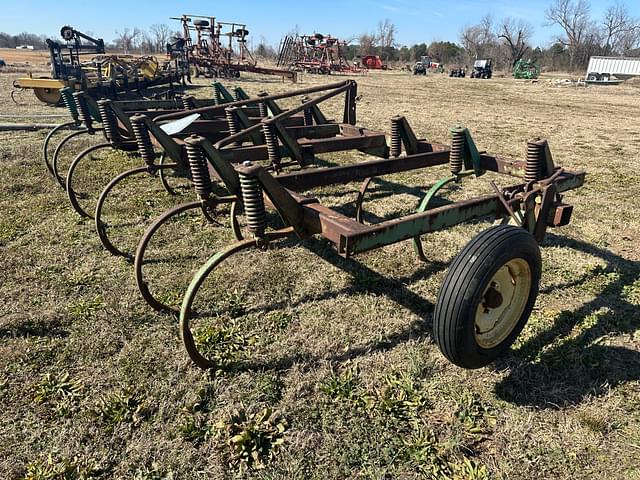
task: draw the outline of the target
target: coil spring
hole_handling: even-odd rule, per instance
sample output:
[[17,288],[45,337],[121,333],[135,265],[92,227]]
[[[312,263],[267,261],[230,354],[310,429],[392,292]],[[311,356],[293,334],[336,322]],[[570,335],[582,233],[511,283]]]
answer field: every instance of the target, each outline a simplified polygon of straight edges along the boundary
[[73,95],[76,106],[78,113],[78,117],[79,121],[85,124],[86,128],[90,131],[92,131],[92,119],[89,113],[87,104],[83,92],[77,92],[73,94]]
[[545,159],[547,142],[538,138],[528,141],[527,144],[527,153],[525,173],[525,182],[539,181],[542,177],[542,166]]
[[464,149],[466,140],[466,136],[464,130],[452,130],[452,140],[449,160],[450,170],[453,175],[458,175],[462,171],[464,162]]
[[[304,123],[305,126],[309,126],[313,125],[313,111],[311,107],[304,109],[303,113]],[[307,97],[302,98],[302,103],[305,104],[311,100]]]
[[154,165],[155,161],[155,154],[148,129],[144,123],[143,117],[131,117],[131,123],[140,155],[147,165]]
[[211,179],[208,168],[208,164],[201,146],[197,141],[198,137],[194,135],[185,141],[185,146],[189,163],[194,189],[201,199],[207,199],[210,195],[212,190],[211,185]]
[[397,157],[401,154],[401,150],[402,142],[400,134],[400,125],[402,120],[402,116],[396,116],[391,119],[391,138],[390,157]]
[[97,101],[98,109],[104,131],[105,136],[108,140],[113,141],[118,141],[120,137],[115,118],[113,111],[110,106],[111,105],[111,101],[107,99]]
[[254,176],[250,176],[245,174],[239,173],[239,177],[244,208],[248,229],[257,237],[263,237],[266,227],[267,219],[262,190],[257,178]]
[[73,119],[78,119],[78,111],[71,92],[71,88],[68,87],[61,89],[62,98],[64,103],[70,114]]
[[308,108],[304,110],[304,122],[305,126],[312,126],[313,124],[313,110],[310,108]]
[[260,102],[258,105],[259,111],[259,115],[261,118],[265,118],[268,117],[268,110],[267,106],[265,102]]
[[[231,135],[235,135],[241,130],[239,120],[235,113],[235,109],[231,108],[227,108],[225,111],[225,115],[227,120],[229,132]],[[233,146],[240,146],[241,142],[237,141],[233,142]]]
[[[268,117],[268,107],[266,102],[259,102],[258,104],[259,114],[261,118],[265,118]],[[263,97],[267,96],[267,92],[260,92],[257,97]]]
[[182,106],[184,110],[192,110],[196,108],[195,103],[195,97],[193,96],[184,96],[180,98],[182,105]]
[[263,131],[265,139],[267,146],[268,157],[270,162],[275,166],[279,165],[281,158],[279,144],[278,139],[276,135],[275,125],[266,122],[263,126]]

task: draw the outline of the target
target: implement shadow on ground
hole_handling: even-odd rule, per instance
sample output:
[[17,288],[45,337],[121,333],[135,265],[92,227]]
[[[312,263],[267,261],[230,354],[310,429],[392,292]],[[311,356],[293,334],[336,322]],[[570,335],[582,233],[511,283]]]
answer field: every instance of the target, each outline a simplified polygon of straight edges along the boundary
[[[640,379],[640,352],[619,346],[607,345],[607,338],[635,332],[640,326],[640,308],[625,299],[625,287],[631,285],[640,278],[640,262],[628,260],[609,251],[579,240],[548,234],[545,245],[574,249],[605,260],[608,264],[603,273],[615,272],[617,276],[604,286],[598,296],[575,311],[561,311],[552,328],[527,341],[509,357],[494,365],[499,369],[509,368],[509,374],[494,387],[498,397],[513,404],[543,408],[557,408],[581,403],[588,396],[605,394],[612,388],[622,384]],[[556,287],[563,288],[588,281],[592,275],[585,275],[578,281]],[[571,336],[573,329],[581,324],[585,325],[576,336]]]
[[0,339],[9,339],[34,337],[41,338],[62,338],[67,337],[69,333],[62,321],[58,318],[53,318],[49,319],[43,318],[36,319],[32,318],[24,318],[24,315],[8,314],[2,321],[0,325]]
[[308,240],[303,243],[304,247],[335,267],[350,274],[354,280],[351,285],[338,291],[334,290],[317,295],[301,298],[297,302],[270,306],[269,310],[286,307],[290,308],[307,302],[333,298],[339,295],[351,295],[369,293],[387,297],[416,316],[417,318],[400,330],[387,336],[384,340],[367,343],[351,349],[347,352],[329,357],[318,357],[303,353],[278,359],[273,362],[241,362],[227,366],[232,370],[287,370],[297,363],[304,363],[306,368],[311,368],[326,360],[340,362],[352,359],[378,351],[387,351],[412,339],[423,339],[431,336],[431,315],[434,307],[432,303],[409,289],[406,285],[425,279],[446,269],[449,263],[431,262],[418,267],[411,275],[394,278],[387,277],[354,260],[341,257],[325,242],[318,240]]

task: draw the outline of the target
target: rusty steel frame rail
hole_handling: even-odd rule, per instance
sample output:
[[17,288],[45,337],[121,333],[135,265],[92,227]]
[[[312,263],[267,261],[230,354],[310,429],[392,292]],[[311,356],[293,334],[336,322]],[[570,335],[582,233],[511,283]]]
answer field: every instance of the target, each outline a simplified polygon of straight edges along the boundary
[[[304,228],[309,233],[318,233],[335,244],[339,254],[348,257],[384,246],[410,239],[420,235],[440,230],[481,218],[492,216],[497,219],[508,216],[509,213],[499,200],[499,195],[486,195],[468,200],[455,202],[449,205],[434,208],[422,213],[418,213],[390,220],[374,225],[364,225],[348,217],[314,204],[303,205],[304,213]],[[565,172],[554,183],[559,193],[581,186],[584,182],[584,172]],[[509,203],[512,209],[522,208],[522,201],[516,200]],[[524,189],[525,183],[510,188]]]
[[[318,234],[335,243],[340,255],[349,256],[471,220],[491,215],[500,218],[509,214],[497,195],[489,195],[470,200],[455,202],[450,205],[395,219],[371,226],[367,226],[319,204],[314,198],[298,196],[292,192],[358,181],[366,178],[426,168],[447,163],[450,152],[444,145],[433,144],[435,151],[398,158],[368,161],[352,165],[307,170],[273,177],[262,166],[235,166],[235,172],[256,176],[261,183],[270,204],[286,219],[297,219],[289,223],[301,237]],[[525,162],[483,154],[483,165],[487,170],[515,177],[526,168]],[[550,183],[556,186],[559,193],[582,186],[586,172],[571,172],[558,170]],[[211,160],[219,174],[229,175],[229,170],[223,168],[220,156]],[[515,185],[505,189],[513,194],[524,190],[529,183]],[[517,209],[522,206],[523,201],[517,197],[509,201],[512,208]],[[234,177],[227,187],[233,189],[237,181]],[[204,144],[204,150],[208,156],[212,151]],[[541,193],[541,188],[533,193]]]
[[[275,101],[296,96],[302,96],[324,91],[336,89],[347,86],[351,87],[353,91],[350,95],[353,97],[354,105],[350,108],[354,109],[347,120],[351,120],[355,123],[355,99],[357,92],[357,85],[355,81],[351,80],[347,80],[330,84],[304,88],[288,92],[260,97],[259,100],[264,102]],[[211,112],[223,111],[229,105],[218,105],[216,106],[197,108],[189,111],[189,113],[198,113],[205,114]],[[157,121],[170,120],[180,118],[186,114],[175,113],[161,116],[156,119]],[[233,106],[240,107],[256,102],[256,98],[235,102]],[[346,121],[343,123],[353,123],[350,121]]]
[[[234,112],[239,115],[257,103],[265,103],[275,116],[260,121],[243,114],[244,125],[255,122],[237,134],[228,136],[226,131],[219,131],[211,121],[196,121],[189,127],[195,129],[219,145],[228,147],[217,150],[226,160],[233,163],[238,158],[249,156],[255,160],[270,160],[270,148],[266,139],[259,138],[260,130],[272,122],[277,128],[277,138],[284,139],[284,145],[278,148],[283,156],[291,155],[299,166],[303,164],[303,156],[290,153],[314,150],[318,152],[337,151],[359,147],[366,151],[373,149],[385,155],[388,150],[384,133],[356,129],[350,124],[342,125],[327,121],[317,105],[321,102],[345,93],[344,116],[348,121],[355,123],[355,100],[357,91],[355,82],[348,81],[321,87],[315,87],[278,95],[258,97],[203,109],[190,110],[180,114],[160,115],[152,120],[142,115],[131,117],[131,121],[136,123],[139,130],[144,128],[152,142],[163,149],[168,158],[172,160],[172,164],[135,168],[116,177],[105,188],[99,197],[95,215],[96,230],[104,247],[113,254],[130,258],[130,254],[119,249],[111,241],[107,232],[107,225],[101,219],[107,196],[119,182],[133,175],[161,173],[168,169],[187,168],[188,159],[184,142],[164,132],[161,127],[162,121],[178,121],[186,115],[205,113],[210,115]],[[298,96],[310,92],[327,92],[315,99],[308,99],[300,106],[284,111],[276,104],[276,100]],[[301,115],[304,110],[309,110],[315,123],[308,126]],[[277,169],[287,165],[278,161],[277,165],[271,164]],[[246,138],[254,144],[249,146],[240,141]],[[139,146],[143,138],[138,131],[136,135]],[[220,142],[217,137],[224,137]]]

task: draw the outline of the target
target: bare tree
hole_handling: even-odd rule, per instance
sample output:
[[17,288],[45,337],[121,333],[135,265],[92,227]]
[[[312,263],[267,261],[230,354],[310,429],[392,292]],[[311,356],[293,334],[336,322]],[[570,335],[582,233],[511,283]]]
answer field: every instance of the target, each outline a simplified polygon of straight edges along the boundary
[[376,35],[378,44],[381,50],[381,55],[385,58],[390,59],[393,55],[393,51],[397,44],[396,41],[396,26],[388,19],[386,19],[378,23],[378,30]]
[[272,59],[276,57],[277,53],[273,47],[269,45],[265,37],[261,35],[257,46],[253,52],[257,57],[268,59]]
[[149,33],[143,32],[140,37],[140,40],[137,45],[142,52],[147,53],[154,53],[157,51],[155,42],[154,37],[153,39]]
[[509,59],[513,67],[521,59],[529,49],[529,41],[533,32],[533,27],[527,22],[523,20],[517,20],[507,17],[501,23],[497,33],[498,38],[503,39],[509,50]]
[[588,35],[588,31],[592,29],[592,23],[590,17],[590,6],[587,0],[557,0],[546,10],[545,14],[549,25],[558,25],[565,31],[565,37],[557,40],[568,48],[570,63],[570,68],[573,69],[576,55]]
[[168,43],[172,40],[172,34],[171,27],[166,24],[153,24],[150,28],[150,33],[152,34],[155,47],[156,51],[159,52],[163,51]]
[[379,22],[378,27],[377,35],[378,43],[382,48],[390,48],[396,46],[396,29],[395,25],[391,23],[389,19],[385,19],[384,21]]
[[495,36],[493,32],[493,18],[489,15],[485,15],[479,24],[465,27],[460,34],[460,40],[471,59],[479,58],[487,56],[495,49]]
[[137,39],[141,36],[142,33],[141,30],[136,27],[131,31],[127,26],[122,32],[116,31],[116,37],[114,41],[116,47],[123,49],[125,55],[135,48]]
[[630,14],[626,4],[617,3],[608,7],[602,22],[604,42],[603,49],[603,54],[608,55],[615,53],[624,54],[627,50],[633,48],[633,44],[637,44],[640,33],[640,24],[638,19],[634,19]]
[[375,53],[376,41],[376,35],[370,34],[362,34],[358,37],[358,41],[360,46],[360,55],[363,56],[367,55],[371,55]]
[[636,24],[625,33],[625,34],[621,36],[618,47],[619,51],[622,55],[627,55],[633,50],[640,49],[640,24]]

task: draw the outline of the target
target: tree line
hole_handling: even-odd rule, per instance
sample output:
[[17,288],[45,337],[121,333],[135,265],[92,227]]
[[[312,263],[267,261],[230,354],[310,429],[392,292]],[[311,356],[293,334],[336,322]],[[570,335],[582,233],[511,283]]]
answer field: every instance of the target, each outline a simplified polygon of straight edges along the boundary
[[[182,36],[182,32],[173,30],[169,25],[163,24],[155,24],[150,26],[148,30],[144,30],[137,27],[133,28],[125,28],[117,31],[113,40],[105,45],[108,50],[126,53],[148,53],[152,54],[165,52],[167,43],[173,40],[174,36]],[[47,49],[46,39],[50,36],[24,32],[16,35],[12,35],[4,32],[0,32],[0,48],[14,48],[21,45],[30,45],[37,49]],[[91,31],[84,32],[89,36],[94,37]],[[61,41],[61,39],[57,38],[55,40]]]
[[624,3],[616,3],[608,7],[601,18],[594,18],[591,14],[591,6],[588,0],[555,0],[545,11],[546,27],[558,26],[562,33],[554,38],[548,47],[532,46],[532,40],[535,30],[532,24],[525,20],[508,17],[497,20],[487,14],[477,24],[465,26],[458,35],[459,43],[447,41],[435,41],[429,44],[421,43],[410,46],[400,46],[396,41],[396,27],[387,20],[379,23],[377,30],[372,33],[363,33],[356,38],[356,44],[348,46],[347,58],[365,55],[378,55],[388,62],[413,62],[424,56],[429,56],[443,64],[460,66],[472,64],[475,59],[492,57],[496,67],[509,69],[520,59],[530,59],[549,69],[573,70],[586,68],[589,58],[595,55],[614,56],[640,56],[640,19],[633,17]]

